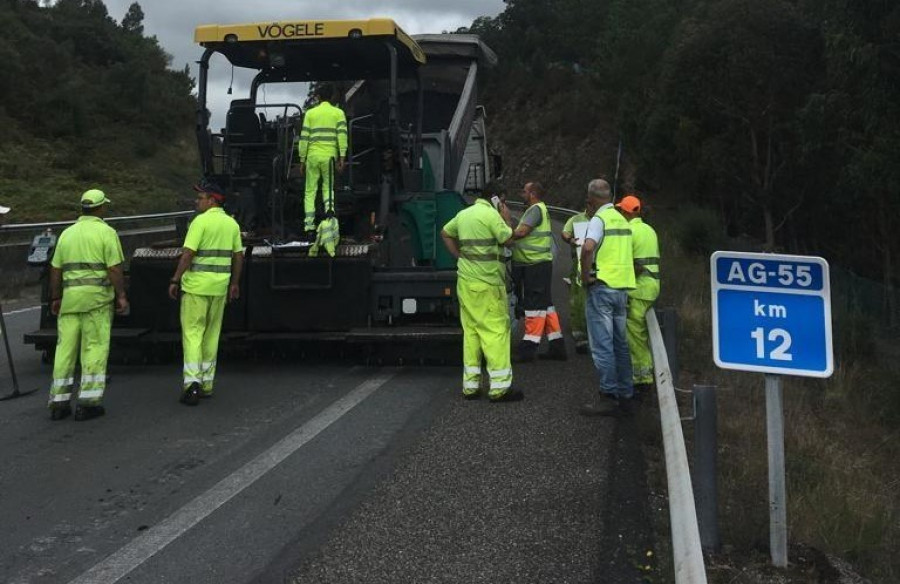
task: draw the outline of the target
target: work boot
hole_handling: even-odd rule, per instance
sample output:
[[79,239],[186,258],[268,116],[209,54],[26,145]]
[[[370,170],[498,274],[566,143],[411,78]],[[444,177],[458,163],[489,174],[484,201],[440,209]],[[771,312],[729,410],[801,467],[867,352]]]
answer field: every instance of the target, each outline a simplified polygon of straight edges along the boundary
[[66,418],[72,414],[71,406],[67,403],[63,405],[57,405],[51,406],[51,420],[56,421],[62,420]]
[[581,354],[590,354],[590,349],[589,342],[586,340],[578,340],[575,344],[575,349],[576,353]]
[[613,394],[601,392],[600,399],[596,402],[591,402],[583,405],[579,410],[579,414],[586,417],[609,416],[619,416],[619,404],[620,400]]
[[517,389],[510,388],[503,394],[497,397],[490,397],[490,403],[512,402],[521,401],[524,399],[524,393]]
[[536,361],[536,355],[538,344],[528,341],[522,341],[519,345],[518,349],[512,357],[512,362],[517,363],[528,363]]
[[566,361],[568,358],[565,346],[563,339],[556,339],[549,342],[549,348],[547,352],[539,355],[539,358],[551,360]]
[[194,382],[189,385],[182,393],[180,400],[181,403],[191,406],[195,406],[199,403],[200,397],[200,387],[198,383]]
[[77,405],[75,413],[75,421],[85,421],[105,415],[105,409],[103,406],[95,405]]
[[463,393],[463,398],[468,401],[478,400],[480,397],[481,393],[478,391],[471,393]]

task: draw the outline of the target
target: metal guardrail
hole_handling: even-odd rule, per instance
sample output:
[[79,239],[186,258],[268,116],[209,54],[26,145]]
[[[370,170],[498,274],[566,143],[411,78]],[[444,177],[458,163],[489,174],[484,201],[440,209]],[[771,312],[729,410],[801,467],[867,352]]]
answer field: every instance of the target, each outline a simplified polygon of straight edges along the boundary
[[[192,216],[196,211],[181,211],[174,212],[128,216],[110,217],[105,217],[104,220],[108,223],[119,223],[156,220],[184,218]],[[70,220],[68,221],[63,221],[39,223],[32,223],[12,224],[0,226],[0,234],[27,231],[41,231],[52,228],[69,226],[73,224],[78,220]]]
[[661,330],[654,310],[649,310],[646,315],[652,353],[659,405],[665,455],[670,518],[676,584],[707,584],[706,576],[690,472],[675,391]]

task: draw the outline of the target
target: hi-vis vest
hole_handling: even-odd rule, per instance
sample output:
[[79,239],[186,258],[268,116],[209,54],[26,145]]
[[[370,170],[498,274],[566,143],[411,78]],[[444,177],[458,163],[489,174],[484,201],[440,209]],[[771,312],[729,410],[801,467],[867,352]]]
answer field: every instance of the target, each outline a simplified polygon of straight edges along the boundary
[[[477,199],[474,204],[458,214],[456,225],[458,231],[459,257],[457,268],[460,281],[498,286],[505,286],[505,268],[501,261],[502,247],[490,225],[503,221],[490,203],[483,199]],[[511,235],[511,230],[507,227],[507,233]]]
[[633,262],[632,239],[632,231],[626,219],[613,207],[609,206],[598,211],[595,216],[601,219],[604,224],[603,238],[597,251],[595,258],[596,277],[605,283],[608,287],[618,289],[633,289],[636,285]]
[[347,124],[344,112],[326,101],[310,109],[305,113],[298,146],[300,160],[305,161],[308,157],[317,158],[331,158],[342,157],[346,154],[347,146]]
[[631,220],[629,224],[632,230],[632,237],[633,261],[636,272],[636,288],[629,292],[629,296],[638,299],[653,301],[658,297],[660,290],[660,255],[657,235],[651,226],[643,222],[641,218],[637,217]]
[[119,239],[115,231],[99,217],[84,215],[61,234],[51,262],[52,267],[60,269],[62,273],[62,301],[60,310],[62,314],[87,312],[112,303],[114,296],[114,291],[108,276],[108,268],[122,263],[124,259]]
[[230,280],[233,254],[242,251],[239,228],[238,224],[219,207],[211,207],[199,215],[192,221],[185,239],[184,247],[195,251],[192,264],[182,277],[182,289],[188,293],[207,296],[222,296],[226,294]]
[[541,202],[534,204],[541,212],[541,222],[533,228],[527,236],[517,241],[513,248],[512,259],[515,263],[524,264],[534,264],[548,261],[552,261],[552,236],[550,218],[545,203]]

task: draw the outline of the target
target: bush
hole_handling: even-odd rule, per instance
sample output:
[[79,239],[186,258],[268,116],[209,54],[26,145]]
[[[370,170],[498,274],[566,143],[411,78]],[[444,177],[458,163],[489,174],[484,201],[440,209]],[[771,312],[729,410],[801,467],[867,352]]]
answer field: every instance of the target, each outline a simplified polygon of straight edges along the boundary
[[717,250],[722,248],[725,240],[724,232],[721,219],[714,211],[690,206],[679,213],[680,221],[675,227],[675,234],[678,244],[686,254],[691,255],[707,256]]

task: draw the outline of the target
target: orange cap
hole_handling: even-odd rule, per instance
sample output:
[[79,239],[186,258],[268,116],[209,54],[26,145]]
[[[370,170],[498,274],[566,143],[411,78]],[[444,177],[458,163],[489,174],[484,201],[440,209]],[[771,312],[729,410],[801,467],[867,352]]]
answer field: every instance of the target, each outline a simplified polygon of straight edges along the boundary
[[641,201],[636,196],[632,195],[626,195],[616,206],[623,211],[630,213],[635,213],[640,212],[641,208]]

